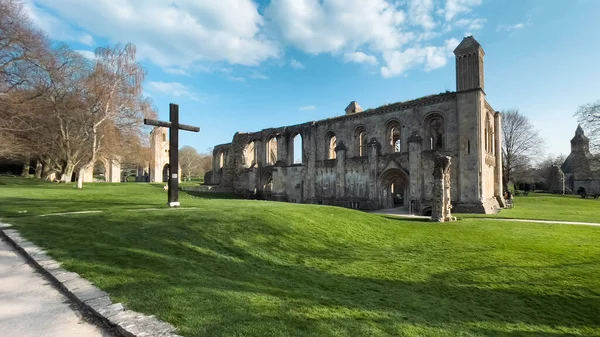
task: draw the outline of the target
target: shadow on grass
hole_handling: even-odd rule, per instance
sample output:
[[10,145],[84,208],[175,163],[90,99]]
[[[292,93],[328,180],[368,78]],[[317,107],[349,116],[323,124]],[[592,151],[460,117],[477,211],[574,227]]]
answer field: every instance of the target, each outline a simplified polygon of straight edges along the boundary
[[137,203],[126,200],[115,200],[111,201],[103,200],[99,201],[89,200],[57,199],[33,199],[12,197],[14,198],[5,198],[1,199],[2,205],[2,212],[0,215],[3,218],[9,218],[35,216],[40,214],[59,213],[78,211],[105,210],[113,208],[117,209],[134,208],[142,208],[162,206],[165,204]]
[[[319,236],[319,245],[311,245],[292,228],[264,222],[261,216],[252,214],[224,221],[222,217],[208,213],[195,223],[176,221],[166,215],[156,214],[141,221],[99,215],[92,224],[83,215],[66,218],[59,224],[45,224],[28,219],[21,228],[26,236],[49,249],[51,254],[66,262],[66,267],[92,280],[118,300],[125,301],[133,309],[157,316],[176,325],[182,334],[190,336],[218,335],[279,336],[372,336],[378,330],[380,335],[434,336],[463,335],[467,332],[489,336],[570,336],[567,332],[560,334],[541,331],[542,326],[572,329],[599,329],[600,296],[584,288],[575,295],[566,290],[543,292],[544,280],[508,285],[491,277],[489,282],[476,281],[473,273],[484,272],[488,275],[501,275],[500,270],[508,269],[513,273],[525,275],[536,274],[558,275],[574,265],[566,263],[544,266],[524,266],[498,265],[480,268],[465,268],[433,273],[423,280],[393,279],[359,277],[336,271],[336,267],[363,265],[377,247],[356,243],[341,247],[336,238]],[[412,246],[397,246],[398,256],[410,256],[416,252]],[[598,259],[577,266],[597,270],[600,266]],[[516,325],[529,331],[508,331]],[[315,259],[331,263],[319,267]]]
[[194,198],[211,199],[243,199],[230,193],[218,192],[213,192],[193,191],[180,191],[180,195],[189,195],[189,196]]
[[[415,218],[409,217],[393,216],[395,215],[379,214],[374,213],[372,214],[379,215],[384,218],[391,220],[397,220],[405,222],[419,222],[424,223],[429,222],[429,219]],[[432,225],[438,224],[440,224],[435,222],[431,222]]]

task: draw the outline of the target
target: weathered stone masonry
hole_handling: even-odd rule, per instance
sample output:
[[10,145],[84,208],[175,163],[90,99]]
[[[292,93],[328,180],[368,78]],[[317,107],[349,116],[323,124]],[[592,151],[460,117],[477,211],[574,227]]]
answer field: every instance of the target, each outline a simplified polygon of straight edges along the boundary
[[499,200],[502,193],[502,177],[500,116],[485,100],[483,73],[484,52],[476,40],[471,36],[464,39],[455,50],[457,91],[433,95],[410,101],[391,104],[372,109],[364,110],[355,102],[350,103],[344,116],[284,127],[266,129],[251,133],[236,133],[231,143],[214,146],[214,169],[205,176],[205,183],[232,188],[234,192],[248,197],[293,202],[325,204],[362,209],[377,209],[404,206],[412,213],[423,214],[431,213],[434,159],[438,156],[450,156],[452,164],[450,174],[453,210],[489,213],[500,207]]

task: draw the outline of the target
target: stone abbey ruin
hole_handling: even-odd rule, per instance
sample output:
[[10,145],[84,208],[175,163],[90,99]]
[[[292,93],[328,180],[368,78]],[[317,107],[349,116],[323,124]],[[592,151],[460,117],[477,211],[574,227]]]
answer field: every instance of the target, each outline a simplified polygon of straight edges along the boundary
[[491,213],[503,206],[501,143],[501,115],[488,104],[484,87],[484,51],[472,35],[464,38],[454,51],[456,64],[456,91],[439,94],[364,110],[354,101],[349,104],[343,116],[289,126],[265,129],[249,133],[235,132],[232,142],[214,146],[214,168],[205,175],[205,184],[231,189],[237,194],[248,197],[291,202],[331,205],[367,210],[401,207],[414,214],[429,214],[433,209],[434,161],[441,156],[449,157],[451,164],[448,184],[452,186],[451,201],[453,210],[463,212]]

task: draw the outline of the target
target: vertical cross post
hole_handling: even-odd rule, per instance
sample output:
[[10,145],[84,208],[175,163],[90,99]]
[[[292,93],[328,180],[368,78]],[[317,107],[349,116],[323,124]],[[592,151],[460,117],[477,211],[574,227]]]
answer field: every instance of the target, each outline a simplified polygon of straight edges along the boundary
[[179,175],[178,155],[179,113],[179,109],[177,104],[170,103],[169,107],[170,109],[170,118],[171,126],[169,130],[169,169],[168,192],[168,202],[170,207],[178,207],[180,204],[178,200],[178,185]]
[[170,111],[170,121],[167,122],[149,119],[144,119],[144,125],[151,125],[159,127],[165,127],[169,128],[169,165],[168,188],[168,206],[175,207],[181,206],[178,200],[178,184],[179,176],[178,153],[178,130],[182,130],[194,132],[199,132],[201,128],[183,124],[179,124],[179,109],[177,104],[172,103],[169,105]]

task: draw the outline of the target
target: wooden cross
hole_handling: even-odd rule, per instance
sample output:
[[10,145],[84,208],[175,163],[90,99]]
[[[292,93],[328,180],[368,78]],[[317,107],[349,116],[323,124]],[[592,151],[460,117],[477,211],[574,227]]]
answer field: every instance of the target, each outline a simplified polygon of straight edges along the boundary
[[169,128],[169,167],[168,190],[168,205],[171,207],[176,207],[180,206],[178,199],[178,172],[179,174],[178,166],[178,130],[183,130],[195,132],[199,132],[201,128],[183,124],[179,124],[179,108],[177,104],[169,103],[170,111],[170,121],[166,122],[157,120],[148,119],[144,119],[144,125],[150,125]]

